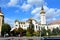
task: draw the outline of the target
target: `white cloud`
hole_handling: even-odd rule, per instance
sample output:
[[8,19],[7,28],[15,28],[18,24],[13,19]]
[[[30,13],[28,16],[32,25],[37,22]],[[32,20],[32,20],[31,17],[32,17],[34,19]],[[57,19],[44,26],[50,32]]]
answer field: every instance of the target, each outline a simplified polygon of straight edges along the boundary
[[35,8],[31,13],[34,14],[39,12],[40,11],[40,7]]
[[37,22],[40,22],[40,14],[37,13],[37,14],[33,16],[33,19],[37,20]]
[[45,13],[46,12],[50,9],[45,5],[43,5]]
[[13,27],[14,20],[6,17],[4,18],[4,22],[10,24],[11,27]]
[[47,12],[46,10],[46,14],[47,18],[52,17],[54,17],[52,16],[56,14],[55,11],[57,9],[51,8],[50,8]]
[[41,6],[43,3],[44,5],[44,0],[27,0],[27,4],[28,3],[32,5]]
[[[60,16],[60,9],[52,8],[51,8],[46,12],[47,18],[57,18],[55,17]],[[48,14],[49,14],[49,15],[48,16]]]
[[31,5],[29,4],[24,3],[21,7],[23,10],[27,10],[31,8]]
[[20,1],[18,0],[10,0],[10,3],[9,1],[8,6],[14,6]]
[[51,19],[54,20],[56,20],[56,18]]
[[16,10],[15,13],[19,13],[19,10]]
[[[47,21],[56,20],[57,19],[57,16],[60,16],[60,9],[57,9],[57,8],[49,8],[46,5],[43,6],[44,7],[44,10],[46,14]],[[35,19],[38,19],[40,17],[40,9],[41,9],[41,7],[37,7],[36,8],[32,10],[31,14],[35,16],[33,16]],[[40,19],[39,20],[40,20]],[[38,20],[37,20],[38,21]]]
[[[10,2],[8,3],[8,6],[15,6],[19,8],[21,8],[25,11],[29,10],[31,7],[34,7],[32,5],[36,5],[36,8],[32,10],[31,14],[34,15],[33,18],[37,20],[40,20],[39,16],[40,17],[40,9],[41,9],[41,5],[45,3],[44,0],[27,0],[27,4],[26,3],[23,3],[23,5],[21,6],[16,4],[19,2],[19,0],[10,0]],[[56,8],[50,8],[45,5],[44,5],[44,10],[46,12],[46,18],[47,18],[47,21],[56,20],[57,18],[55,17],[60,16],[60,9],[56,9]],[[7,18],[5,20],[6,23],[8,19],[8,22],[12,22],[10,21],[11,19]],[[22,21],[24,21],[27,20],[28,18],[22,19]],[[19,12],[17,9],[16,12]],[[17,5],[17,6],[16,5]]]
[[[36,7],[36,8],[32,10],[31,14],[33,14],[40,13],[41,7],[40,5],[40,7]],[[46,12],[50,9],[48,7],[44,5],[44,11]]]
[[56,16],[60,16],[60,9],[57,9],[56,14]]
[[[27,10],[28,10],[33,7],[34,4],[36,7],[39,7],[45,3],[44,0],[27,0],[27,4],[25,3],[24,2],[21,8],[26,11]],[[39,8],[37,8],[35,9],[38,11],[37,9]],[[35,12],[34,10],[33,13]],[[39,10],[40,10],[41,9],[39,9]]]
[[20,21],[24,21],[24,22],[28,20],[28,18],[25,18]]

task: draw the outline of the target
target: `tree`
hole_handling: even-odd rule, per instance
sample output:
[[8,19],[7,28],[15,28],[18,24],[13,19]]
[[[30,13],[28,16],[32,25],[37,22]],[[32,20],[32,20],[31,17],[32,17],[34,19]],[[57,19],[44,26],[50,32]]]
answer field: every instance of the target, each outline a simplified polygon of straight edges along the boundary
[[52,31],[49,29],[47,29],[48,36],[51,36],[52,35]]
[[5,23],[5,24],[2,25],[1,34],[3,37],[4,35],[4,34],[8,33],[9,37],[10,36],[10,32],[11,28],[10,25]]
[[36,36],[40,36],[40,31],[35,32],[33,33],[35,37]]
[[17,28],[16,28],[12,31],[11,32],[11,36],[17,36],[18,35],[17,32]]
[[31,33],[27,31],[26,34],[26,36],[32,36],[32,34]]
[[52,34],[54,35],[58,35],[60,31],[58,27],[57,28],[53,28]]
[[26,36],[26,30],[23,30],[23,36]]
[[[52,31],[49,29],[45,30],[47,29],[43,28],[42,27],[41,36],[51,36],[52,35]],[[48,33],[48,34],[47,35],[47,33]]]
[[17,31],[18,33],[18,35],[19,33],[21,37],[23,34],[23,30],[20,26]]
[[42,36],[46,36],[46,32],[47,32],[45,28],[42,28],[41,35]]
[[32,19],[30,19],[30,23],[28,29],[27,27],[27,31],[26,35],[29,34],[29,36],[33,36],[34,30],[34,26],[32,22]]

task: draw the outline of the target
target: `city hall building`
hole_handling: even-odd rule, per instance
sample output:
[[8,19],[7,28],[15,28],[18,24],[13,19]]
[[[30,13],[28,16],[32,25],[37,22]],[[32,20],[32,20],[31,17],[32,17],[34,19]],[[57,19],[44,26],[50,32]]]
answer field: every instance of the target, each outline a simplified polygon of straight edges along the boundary
[[[57,21],[52,22],[54,23],[47,24],[46,19],[46,14],[42,5],[40,12],[41,10],[40,15],[40,22],[38,22],[34,19],[32,17],[25,21],[26,22],[15,20],[13,27],[11,30],[12,31],[16,28],[17,28],[21,27],[22,29],[27,30],[28,26],[29,28],[29,23],[31,19],[32,21],[32,22],[34,26],[34,30],[37,31],[42,29],[40,28],[45,28],[47,31],[47,29],[51,29],[52,32],[53,28],[57,28],[57,26],[60,30],[60,21],[59,20]],[[0,35],[1,33],[1,29],[2,25],[4,22],[4,16],[1,10],[1,7],[0,10]]]
[[34,19],[32,17],[25,21],[26,22],[15,20],[14,25],[14,26],[11,31],[16,28],[19,28],[19,26],[23,29],[27,30],[27,29],[29,26],[29,21],[32,20],[32,22],[34,25],[34,30],[37,31],[42,29],[40,28],[45,28],[47,31],[47,29],[51,29],[52,32],[53,28],[58,28],[56,27],[60,28],[60,23],[56,22],[58,23],[54,23],[48,24],[46,22],[46,14],[42,5],[40,12],[41,10],[40,14],[40,18],[41,20],[42,21],[38,22]]

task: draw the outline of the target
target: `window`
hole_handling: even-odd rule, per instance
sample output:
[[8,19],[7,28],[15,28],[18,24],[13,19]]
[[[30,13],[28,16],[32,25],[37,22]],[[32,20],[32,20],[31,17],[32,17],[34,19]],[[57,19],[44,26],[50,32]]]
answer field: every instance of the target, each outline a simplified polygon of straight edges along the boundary
[[18,26],[17,24],[16,26]]
[[37,30],[37,26],[36,24],[36,28]]
[[40,26],[39,29],[40,31]]

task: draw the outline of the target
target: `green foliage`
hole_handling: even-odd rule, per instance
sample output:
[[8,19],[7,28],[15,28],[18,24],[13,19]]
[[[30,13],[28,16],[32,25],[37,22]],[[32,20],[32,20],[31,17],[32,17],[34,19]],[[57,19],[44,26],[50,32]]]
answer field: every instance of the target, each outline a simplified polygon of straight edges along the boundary
[[36,36],[40,36],[40,32],[38,31],[33,33],[35,37]]
[[23,31],[23,30],[20,26],[17,31],[18,33],[22,33]]
[[28,28],[27,29],[26,35],[29,36],[33,36],[34,30],[34,25],[32,24],[32,20],[30,20],[30,23]]
[[10,32],[11,28],[9,24],[3,24],[2,27],[1,31],[1,35],[4,36],[4,34],[8,33],[10,37]]
[[26,30],[23,30],[23,36],[26,36]]
[[[51,36],[52,33],[50,29],[47,29],[47,30],[44,28],[42,28],[41,32],[41,36],[47,36]],[[48,35],[47,34],[48,32]]]
[[20,26],[17,31],[18,33],[18,35],[19,33],[21,37],[23,34],[23,30]]
[[33,35],[29,32],[26,32],[26,36],[30,37],[31,36]]
[[51,36],[52,34],[51,30],[49,29],[47,30],[48,36]]
[[12,36],[18,36],[20,33],[20,37],[21,35],[22,37],[24,30],[20,27],[15,29],[11,32],[12,34]]
[[17,36],[17,28],[12,31],[11,32],[12,35],[10,36]]
[[46,36],[46,31],[47,33],[46,29],[42,28],[41,35],[42,36]]
[[33,31],[28,27],[26,32],[26,36],[32,36],[33,35]]
[[58,35],[60,31],[58,27],[57,28],[53,28],[52,35]]
[[[50,29],[47,29],[47,30],[43,28],[42,27],[41,36],[50,36],[60,35],[60,30],[57,26],[57,28],[53,28],[52,32]],[[48,32],[48,35],[47,34]]]

